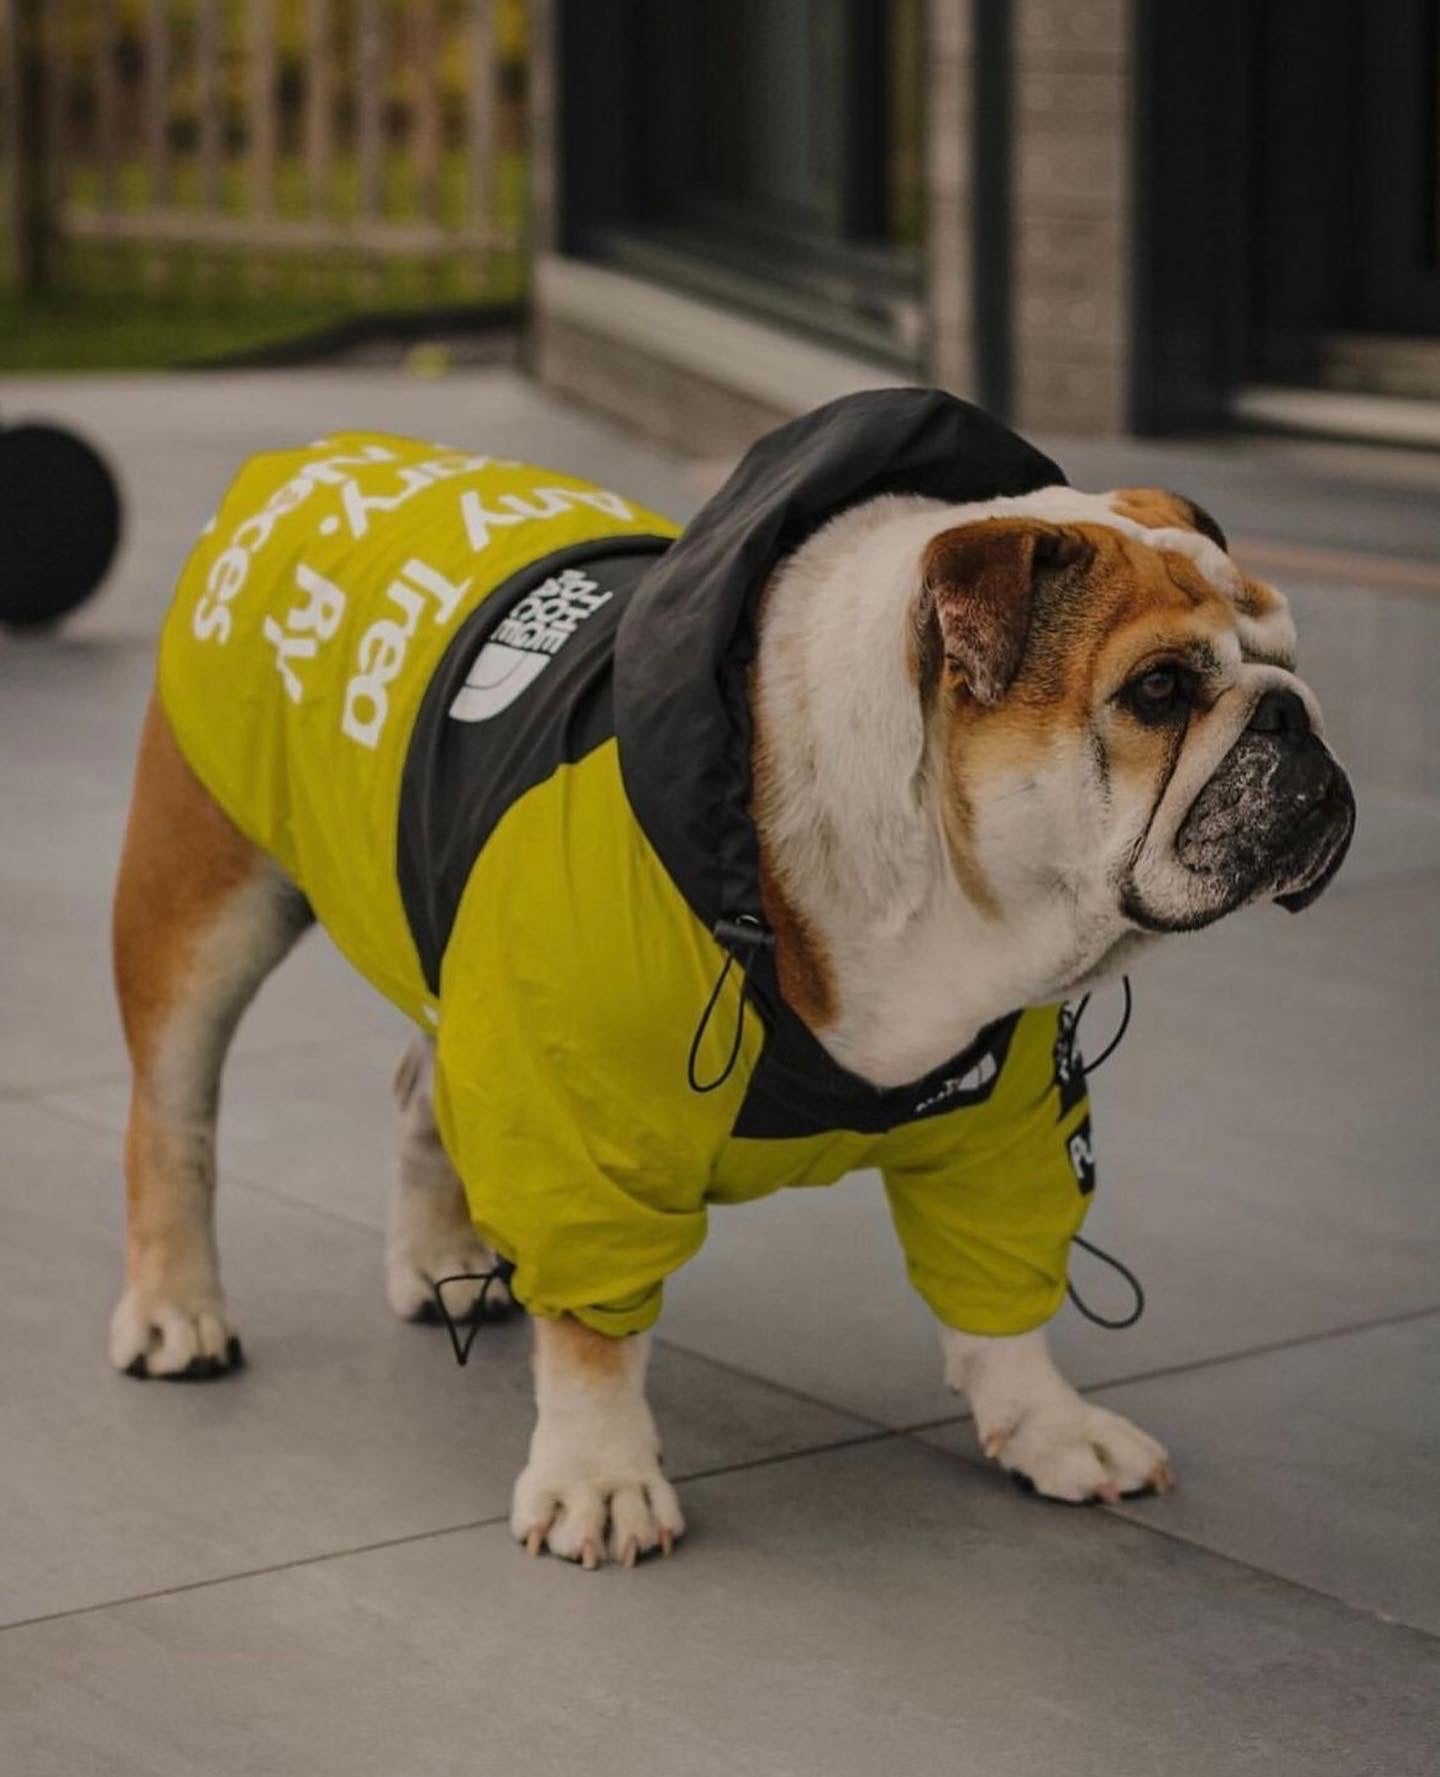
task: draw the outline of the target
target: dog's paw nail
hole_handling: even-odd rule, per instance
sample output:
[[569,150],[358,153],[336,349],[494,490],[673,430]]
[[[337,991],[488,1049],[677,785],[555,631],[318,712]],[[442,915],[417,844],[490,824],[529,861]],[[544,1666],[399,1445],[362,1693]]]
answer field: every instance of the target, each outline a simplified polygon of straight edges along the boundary
[[991,1431],[981,1439],[981,1448],[984,1455],[988,1458],[993,1459],[997,1458],[1009,1440],[1010,1429]]
[[662,1527],[659,1532],[659,1544],[662,1554],[667,1557],[672,1554],[675,1546],[675,1535],[668,1527]]
[[597,1544],[592,1540],[587,1539],[582,1545],[581,1556],[581,1566],[588,1571],[595,1571],[600,1564],[600,1556]]
[[1118,1485],[1112,1482],[1101,1485],[1097,1490],[1095,1497],[1106,1504],[1118,1504],[1122,1496]]
[[638,1540],[632,1536],[626,1543],[622,1552],[621,1565],[626,1568],[633,1568],[637,1562],[639,1550]]
[[526,1537],[524,1545],[527,1553],[530,1557],[537,1557],[542,1553],[545,1537],[545,1530],[538,1525],[531,1528]]

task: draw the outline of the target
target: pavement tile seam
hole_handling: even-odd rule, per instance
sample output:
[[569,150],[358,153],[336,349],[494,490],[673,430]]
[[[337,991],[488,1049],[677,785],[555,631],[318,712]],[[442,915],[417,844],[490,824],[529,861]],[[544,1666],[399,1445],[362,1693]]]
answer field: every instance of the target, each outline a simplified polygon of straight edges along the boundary
[[[1105,1505],[1101,1501],[1088,1505],[1074,1505],[1066,1500],[1032,1500],[1037,1510],[1091,1510],[1137,1530],[1149,1530],[1162,1539],[1261,1578],[1341,1608],[1354,1617],[1365,1617],[1398,1630],[1407,1630],[1428,1642],[1440,1643],[1440,1636],[1422,1624],[1357,1601],[1319,1585],[1314,1585],[1225,1550],[1153,1518],[1143,1518],[1123,1505]],[[962,1450],[946,1445],[943,1453],[986,1475],[996,1474],[996,1464],[979,1450]],[[939,1420],[934,1426],[953,1425],[956,1420]],[[910,1438],[910,1432],[898,1432],[899,1438]],[[1104,1383],[1101,1388],[1113,1388],[1114,1383]]]
[[[137,1604],[149,1603],[384,1551],[475,1532],[508,1529],[507,1514],[495,1514],[479,1519],[223,1574],[0,1624],[0,1635],[61,1621],[106,1614]],[[1428,1647],[1440,1644],[1440,1637],[1421,1627],[1217,1549],[1116,1508],[1101,1506],[1094,1514],[1103,1521],[1159,1539],[1220,1566],[1243,1573],[1284,1591],[1324,1603],[1354,1618],[1372,1621],[1389,1631],[1414,1636]],[[820,1445],[679,1474],[674,1478],[681,1486],[723,1479],[792,1462],[822,1459],[862,1446],[905,1438],[904,1433],[880,1431]],[[971,1469],[993,1474],[993,1465],[978,1455],[945,1451]],[[1032,1509],[1076,1511],[1076,1507],[1035,1500]]]
[[[1440,1303],[1263,1343],[1188,1361],[1143,1370],[1078,1386],[1083,1395],[1099,1394],[1135,1384],[1219,1368],[1250,1359],[1294,1350],[1302,1347],[1440,1316]],[[912,1423],[896,1428],[898,1435],[917,1438],[926,1433],[965,1423],[973,1416],[967,1411]]]
[[[1165,1541],[1300,1594],[1341,1608],[1349,1614],[1416,1635],[1427,1643],[1440,1644],[1440,1635],[1427,1627],[1255,1562],[1147,1516],[1142,1517],[1122,1504],[1112,1506],[1097,1502],[1088,1506],[1053,1500],[1031,1499],[1037,1510],[1067,1511],[1088,1510],[1136,1529],[1149,1531]],[[994,1476],[995,1463],[977,1450],[946,1447],[944,1453],[965,1463],[971,1469]]]
[[[1332,1591],[1275,1571],[1258,1563],[1216,1547],[1194,1536],[1134,1514],[1123,1505],[1099,1507],[1105,1516],[1134,1527],[1147,1529],[1168,1543],[1223,1562],[1232,1568],[1260,1577],[1304,1595],[1344,1609],[1349,1615],[1406,1632],[1431,1645],[1440,1645],[1440,1634],[1427,1627]],[[974,1460],[962,1453],[962,1460]]]
[[[131,1594],[126,1594],[66,1609],[0,1623],[0,1634],[53,1622],[103,1613],[133,1605],[341,1560],[354,1556],[432,1541],[446,1537],[508,1525],[508,1513],[498,1513],[481,1518],[334,1549]],[[680,1486],[771,1467],[796,1459],[822,1457],[870,1444],[899,1440],[900,1434],[883,1428],[817,1444],[693,1470],[677,1471],[672,1478]],[[777,1392],[788,1392],[771,1384],[765,1384]]]
[[[110,1125],[102,1119],[85,1117],[48,1102],[52,1094],[128,1085],[131,1076],[128,1068],[117,1068],[79,1075],[56,1075],[43,1084],[15,1086],[0,1085],[0,1099],[22,1098],[43,1104],[47,1108],[87,1127],[109,1129]],[[310,1053],[324,1053],[335,1046],[323,1038],[306,1037],[293,1040],[278,1038],[267,1041],[260,1047],[233,1051],[226,1068],[238,1068],[279,1057],[289,1060],[302,1058]]]
[[904,1435],[906,1428],[896,1428],[854,1408],[793,1387],[729,1361],[657,1333],[655,1337],[655,1345],[701,1363],[750,1385],[758,1384],[828,1413],[841,1415],[885,1435]]
[[498,1514],[485,1518],[311,1554],[284,1561],[212,1575],[204,1578],[88,1603],[65,1609],[0,1623],[0,1636],[40,1625],[101,1614],[133,1605],[204,1591],[235,1582],[256,1579],[348,1558],[504,1524],[507,1517]]
[[[289,1209],[298,1210],[330,1224],[365,1233],[383,1242],[383,1233],[370,1221],[260,1183],[236,1170],[227,1162],[221,1186],[227,1192],[237,1190]],[[110,1135],[115,1133],[112,1124],[102,1117],[85,1115],[67,1103],[55,1102],[48,1087],[39,1091],[0,1092],[0,1103],[10,1099],[21,1099],[29,1107],[60,1121],[91,1132]],[[113,1075],[90,1084],[111,1084],[123,1076]]]
[[[1081,1394],[1100,1393],[1110,1389],[1204,1370],[1393,1325],[1399,1325],[1440,1314],[1440,1302],[1424,1307],[1213,1354],[1182,1363],[1141,1370],[1081,1386]],[[731,1375],[749,1385],[764,1387],[815,1408],[836,1413],[888,1435],[911,1437],[970,1421],[971,1414],[965,1410],[892,1428],[844,1403],[798,1389],[675,1340],[657,1334],[657,1345]],[[259,1183],[227,1166],[223,1185],[278,1205],[299,1211],[331,1225],[368,1235],[379,1245],[384,1233],[370,1222]],[[50,1102],[44,1094],[0,1091],[0,1102],[16,1097],[56,1119],[88,1129],[111,1129],[107,1123],[76,1114],[71,1108]]]

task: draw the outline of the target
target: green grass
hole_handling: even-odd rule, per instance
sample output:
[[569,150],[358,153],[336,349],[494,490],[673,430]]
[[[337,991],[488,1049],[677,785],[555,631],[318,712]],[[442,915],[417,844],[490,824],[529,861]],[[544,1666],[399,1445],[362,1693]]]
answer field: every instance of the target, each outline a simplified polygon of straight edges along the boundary
[[[74,241],[63,251],[51,293],[23,301],[0,285],[0,373],[171,368],[279,342],[358,314],[466,304],[514,302],[524,294],[527,270],[521,253],[372,258],[342,251],[315,253],[144,246]],[[496,198],[499,217],[517,231],[523,216],[525,173],[523,157],[512,152],[501,159]],[[412,169],[404,156],[394,155],[385,164],[385,212],[391,217],[413,217],[419,210]],[[464,215],[466,170],[463,155],[445,155],[440,167],[440,209],[446,223],[457,224]],[[277,169],[277,214],[306,214],[303,168],[288,158]],[[145,167],[132,161],[117,170],[117,207],[123,211],[143,211],[150,199]],[[337,159],[331,197],[332,215],[354,214],[354,161]],[[74,169],[70,199],[78,208],[92,208],[99,196],[94,169]],[[226,169],[223,209],[244,215],[249,199],[238,167]],[[174,199],[179,208],[195,201],[194,167],[177,165]]]
[[29,302],[0,294],[0,369],[9,372],[75,372],[169,368],[193,363],[284,340],[325,325],[349,311],[336,304],[288,297],[214,299],[204,304],[158,295],[71,288]]

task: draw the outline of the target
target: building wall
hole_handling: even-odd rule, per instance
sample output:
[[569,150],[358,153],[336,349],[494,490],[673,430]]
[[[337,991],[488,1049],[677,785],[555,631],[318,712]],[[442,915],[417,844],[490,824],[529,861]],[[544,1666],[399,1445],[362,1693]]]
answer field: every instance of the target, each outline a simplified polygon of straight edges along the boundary
[[[1013,420],[1020,428],[1054,433],[1103,434],[1124,431],[1129,413],[1129,108],[1132,0],[1013,0],[1011,321]],[[973,0],[931,0],[928,25],[928,380],[975,396],[974,278],[984,273],[972,251],[975,103]],[[548,312],[541,283],[532,338],[532,364],[541,381],[671,443],[713,457],[737,451],[792,408],[767,401],[612,337],[601,326]],[[532,0],[533,180],[532,239],[538,254],[554,253],[556,243],[554,0]]]
[[1131,0],[1015,0],[1014,47],[1013,279],[1014,419],[1017,426],[1063,432],[1108,434],[1123,431],[1127,425],[1129,358]]
[[974,174],[972,148],[973,29],[971,0],[930,0],[928,11],[927,126],[927,220],[929,376],[939,385],[967,394],[975,389],[972,281],[975,273],[970,224]]

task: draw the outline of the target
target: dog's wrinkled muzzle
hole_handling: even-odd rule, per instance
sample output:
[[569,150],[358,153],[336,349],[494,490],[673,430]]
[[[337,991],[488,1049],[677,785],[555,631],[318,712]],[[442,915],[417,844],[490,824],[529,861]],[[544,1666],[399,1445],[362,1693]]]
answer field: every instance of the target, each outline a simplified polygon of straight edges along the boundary
[[1276,904],[1291,912],[1299,912],[1313,904],[1331,883],[1343,864],[1353,838],[1356,822],[1356,803],[1349,779],[1332,757],[1327,755],[1334,774],[1323,801],[1314,812],[1324,821],[1320,832],[1316,837],[1317,853],[1309,874],[1296,885],[1277,895]]

